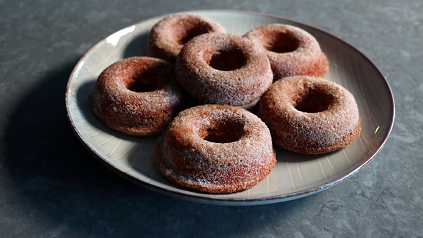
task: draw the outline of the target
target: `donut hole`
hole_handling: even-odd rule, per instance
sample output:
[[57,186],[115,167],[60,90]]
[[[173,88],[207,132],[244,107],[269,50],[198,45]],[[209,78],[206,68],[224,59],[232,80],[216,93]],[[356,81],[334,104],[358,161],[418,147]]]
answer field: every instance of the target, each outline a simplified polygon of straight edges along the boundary
[[221,143],[229,143],[237,141],[241,138],[244,133],[244,126],[241,122],[233,121],[221,121],[204,129],[201,134],[203,139],[210,142]]
[[186,19],[188,20],[177,22],[173,27],[173,35],[175,39],[175,42],[182,46],[193,38],[202,34],[208,33],[208,32],[212,31],[212,29],[210,25],[199,22],[199,23]]
[[270,51],[278,53],[287,53],[292,52],[298,49],[300,45],[300,42],[293,34],[289,32],[280,32],[280,33],[274,36],[275,37],[269,37],[266,42],[265,40],[264,47],[269,51]]
[[318,89],[311,89],[306,91],[303,95],[298,95],[298,96],[294,101],[293,106],[299,111],[307,113],[315,113],[322,112],[328,109],[329,107],[332,103],[334,99],[334,97],[326,92],[323,91]]
[[136,79],[132,79],[132,83],[131,84],[128,88],[130,91],[137,92],[149,92],[154,91],[157,89],[157,85],[153,82],[148,82],[150,81],[134,78]]
[[160,74],[157,67],[151,67],[151,69],[145,70],[145,68],[143,72],[138,72],[133,75],[126,80],[126,88],[134,92],[151,92],[162,88],[166,85],[167,79],[165,76]]
[[238,69],[245,65],[247,61],[247,57],[245,55],[241,50],[235,48],[227,50],[219,51],[218,51],[212,54],[209,64],[212,68],[223,71],[229,71]]

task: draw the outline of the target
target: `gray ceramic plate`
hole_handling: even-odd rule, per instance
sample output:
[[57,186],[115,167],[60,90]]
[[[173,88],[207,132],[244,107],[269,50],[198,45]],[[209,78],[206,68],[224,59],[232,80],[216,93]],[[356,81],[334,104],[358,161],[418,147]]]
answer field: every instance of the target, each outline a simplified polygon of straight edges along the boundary
[[389,86],[383,75],[371,61],[357,49],[333,35],[310,26],[279,17],[245,12],[221,11],[199,11],[198,13],[216,20],[226,27],[230,33],[241,35],[253,28],[264,24],[277,23],[291,24],[302,28],[314,35],[330,61],[330,69],[326,79],[343,85],[354,95],[358,105],[362,122],[362,131],[359,137],[345,149],[332,153],[320,155],[303,155],[276,148],[277,164],[269,176],[252,188],[238,193],[219,195],[205,194],[180,187],[169,182],[158,172],[153,159],[153,150],[157,137],[138,137],[126,135],[108,128],[92,113],[89,100],[96,79],[103,69],[112,63],[127,57],[145,55],[146,40],[150,29],[161,17],[146,20],[121,30],[107,37],[92,48],[77,64],[68,82],[66,97],[66,105],[71,125],[83,144],[111,169],[128,179],[150,189],[180,198],[208,203],[231,205],[246,205],[265,204],[285,201],[302,197],[322,191],[342,181],[362,168],[376,156],[386,141],[392,128],[394,120],[394,100]]

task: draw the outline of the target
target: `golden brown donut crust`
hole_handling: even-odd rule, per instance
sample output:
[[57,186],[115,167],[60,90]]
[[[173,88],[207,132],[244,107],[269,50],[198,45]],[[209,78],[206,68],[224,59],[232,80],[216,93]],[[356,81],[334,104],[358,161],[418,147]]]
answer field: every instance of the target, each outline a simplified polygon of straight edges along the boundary
[[209,18],[193,13],[176,13],[168,16],[159,21],[152,29],[150,32],[147,44],[147,56],[164,59],[165,60],[174,63],[177,56],[185,43],[196,36],[207,33],[216,32],[226,33],[226,29],[219,23]]
[[273,142],[277,145],[288,150],[309,154],[316,154],[334,151],[345,147],[354,141],[361,131],[361,121],[359,115],[358,108],[353,96],[348,90],[337,84],[320,78],[316,78],[308,76],[295,76],[285,78],[275,82],[272,86],[263,96],[258,104],[258,114],[268,126],[272,134]]
[[168,129],[158,140],[155,150],[155,160],[161,173],[171,181],[182,186],[210,193],[230,193],[246,189],[256,184],[267,176],[273,170],[276,160],[275,153],[273,147],[270,132],[265,124],[255,115],[243,109],[225,105],[203,105],[190,108],[183,111],[173,120]]
[[172,64],[163,60],[149,57],[133,57],[118,61],[108,67],[101,73],[96,82],[94,91],[92,104],[94,113],[106,124],[112,128],[129,134],[138,135],[154,135],[163,132],[168,124],[177,113],[184,108],[185,100],[185,96],[182,90],[176,82],[174,76],[174,68]]
[[297,75],[305,75],[319,77],[324,77],[328,71],[329,67],[329,63],[325,55],[321,50],[319,44],[311,34],[297,27],[283,24],[271,24],[258,27],[251,30],[243,36],[253,41],[258,44],[266,50],[270,61],[275,81],[285,77]]
[[258,99],[269,88],[273,81],[273,76],[268,59],[265,52],[257,45],[246,39],[236,35],[221,33],[208,33],[196,37],[187,43],[183,48],[179,54],[175,65],[177,80],[189,95],[198,101],[199,104],[221,104],[237,106],[246,105]]

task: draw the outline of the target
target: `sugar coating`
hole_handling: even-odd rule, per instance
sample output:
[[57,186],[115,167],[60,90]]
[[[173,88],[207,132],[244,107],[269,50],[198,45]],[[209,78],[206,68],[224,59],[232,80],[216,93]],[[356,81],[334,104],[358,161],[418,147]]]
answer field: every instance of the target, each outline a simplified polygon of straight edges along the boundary
[[159,21],[151,30],[147,44],[147,56],[160,58],[173,63],[175,62],[176,58],[183,46],[182,38],[189,32],[194,32],[194,35],[190,35],[193,37],[198,34],[201,34],[213,32],[220,32],[225,33],[226,29],[219,23],[209,18],[193,13],[176,13],[168,16]]
[[[243,37],[251,40],[266,50],[274,75],[274,79],[275,81],[285,77],[297,75],[306,75],[318,77],[324,77],[328,70],[329,63],[325,55],[321,50],[318,42],[312,35],[304,30],[294,26],[279,24],[270,24],[255,28],[246,33]],[[299,42],[299,47],[292,52],[280,53],[267,50],[269,46],[277,43],[278,36],[282,34],[286,35],[295,39]]]
[[[272,170],[276,161],[269,129],[257,116],[243,109],[225,105],[204,105],[190,108],[183,111],[173,120],[168,129],[159,139],[155,151],[155,160],[162,174],[175,183],[186,187],[211,193],[228,193],[243,190],[257,183],[266,177]],[[203,136],[207,129],[212,128],[218,123],[235,123],[242,125],[242,135],[239,140],[227,143],[212,142],[205,140]]]
[[[96,115],[106,124],[110,127],[129,134],[140,135],[154,135],[162,132],[177,113],[184,108],[185,101],[185,97],[181,89],[174,79],[174,70],[173,65],[163,60],[147,57],[134,57],[121,60],[111,65],[104,70],[99,77],[96,82],[92,100],[93,109]],[[154,91],[142,92],[136,92],[128,89],[133,80],[140,77],[147,81],[154,81],[158,88]],[[154,71],[154,75],[143,75],[147,70]]]
[[[271,70],[269,61],[264,50],[252,42],[242,37],[230,34],[220,33],[207,33],[194,38],[185,45],[178,56],[175,65],[177,80],[189,95],[196,99],[201,104],[223,104],[236,106],[240,106],[248,104],[258,99],[271,86],[273,79],[273,74]],[[241,67],[237,69],[226,71],[216,69],[209,65],[210,60],[215,53],[229,51],[234,49],[239,50],[246,57],[246,63]]]
[[[283,148],[297,152],[315,154],[328,152],[343,148],[350,144],[359,135],[361,128],[361,122],[357,105],[353,96],[348,90],[337,84],[320,78],[316,78],[308,76],[295,76],[282,79],[274,83],[270,89],[264,94],[258,104],[258,114],[261,118],[268,126],[271,132],[274,143]],[[314,113],[309,113],[300,111],[295,108],[295,101],[303,96],[311,90],[318,90],[321,94],[331,95],[333,99],[327,110]]]

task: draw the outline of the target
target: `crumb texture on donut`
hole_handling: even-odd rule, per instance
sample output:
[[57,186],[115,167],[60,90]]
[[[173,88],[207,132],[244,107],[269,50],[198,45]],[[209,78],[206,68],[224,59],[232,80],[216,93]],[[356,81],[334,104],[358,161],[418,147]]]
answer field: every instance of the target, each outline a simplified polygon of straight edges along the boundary
[[184,108],[185,100],[185,96],[182,90],[176,82],[174,78],[174,69],[173,65],[163,60],[147,57],[133,57],[118,61],[105,69],[97,79],[92,99],[93,111],[105,124],[112,128],[129,134],[138,135],[154,135],[162,132],[177,113]]
[[265,52],[258,46],[252,42],[242,37],[230,34],[220,33],[207,33],[193,39],[185,45],[178,57],[175,65],[177,80],[189,95],[196,99],[201,104],[222,104],[238,106],[246,105],[258,99],[269,88],[273,81],[273,76],[268,59]]
[[353,96],[348,90],[337,84],[320,78],[316,78],[308,76],[295,76],[282,79],[274,83],[261,99],[258,105],[258,114],[268,126],[271,132],[274,143],[283,148],[300,153],[315,154],[330,152],[343,148],[352,143],[359,134],[361,129],[361,122],[357,105]]
[[316,39],[309,33],[304,30],[294,26],[279,24],[271,24],[258,27],[251,30],[243,36],[253,41],[265,49],[269,58],[274,76],[275,81],[285,77],[297,75],[305,75],[319,77],[324,77],[329,69],[329,63],[325,55],[321,50],[320,46]]
[[225,105],[204,105],[190,108],[183,111],[173,120],[168,129],[158,140],[155,150],[155,160],[161,173],[171,181],[185,187],[210,193],[229,193],[244,190],[256,184],[267,176],[272,170],[276,161],[275,153],[273,147],[270,132],[265,124],[255,115],[243,109]]
[[205,33],[218,32],[225,33],[226,29],[219,23],[211,19],[201,15],[193,13],[178,13],[167,16],[161,20],[154,26],[150,32],[147,44],[147,55],[152,57],[164,59],[165,60],[174,63],[177,56],[185,43],[197,36]]

